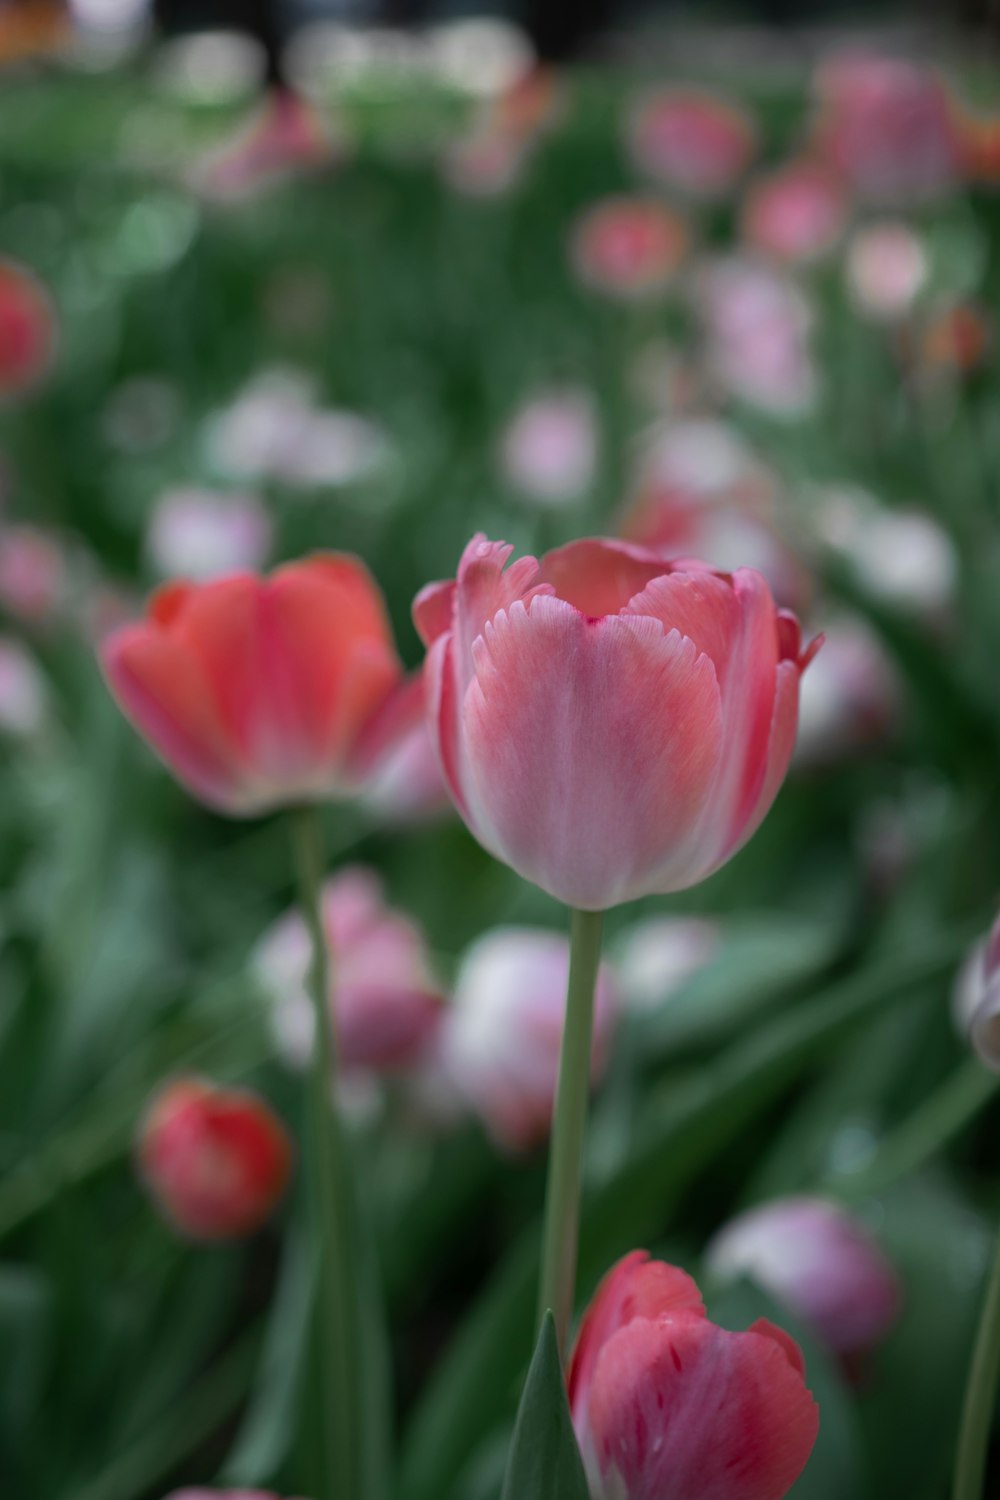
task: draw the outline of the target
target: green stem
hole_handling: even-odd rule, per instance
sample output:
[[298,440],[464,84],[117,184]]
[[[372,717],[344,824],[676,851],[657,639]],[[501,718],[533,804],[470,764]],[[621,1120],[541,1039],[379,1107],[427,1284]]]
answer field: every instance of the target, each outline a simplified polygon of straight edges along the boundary
[[356,1335],[356,1282],[352,1260],[352,1231],[348,1144],[335,1095],[336,1045],[328,1002],[330,963],[321,906],[323,863],[319,814],[308,807],[293,814],[301,905],[311,939],[310,987],[316,1026],[307,1085],[308,1120],[307,1139],[308,1188],[317,1264],[317,1313],[316,1340],[324,1441],[323,1480],[316,1500],[339,1500],[357,1494],[357,1444],[360,1422],[356,1407],[361,1384],[358,1368],[359,1352]]
[[965,1397],[955,1470],[953,1500],[982,1500],[989,1444],[996,1401],[998,1378],[1000,1374],[1000,1235],[998,1235],[994,1260],[982,1310]]
[[547,1184],[538,1315],[539,1325],[548,1309],[553,1312],[560,1353],[564,1355],[574,1301],[584,1136],[589,1095],[594,998],[600,954],[603,914],[573,910],[571,917],[571,948],[565,1020],[561,1046]]

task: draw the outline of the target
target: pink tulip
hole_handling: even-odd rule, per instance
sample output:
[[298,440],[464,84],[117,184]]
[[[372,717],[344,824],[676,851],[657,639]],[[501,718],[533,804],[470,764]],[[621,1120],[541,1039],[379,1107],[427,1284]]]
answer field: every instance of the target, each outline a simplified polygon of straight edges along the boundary
[[260,110],[247,125],[197,163],[190,175],[193,186],[211,198],[228,201],[245,199],[295,175],[327,167],[336,161],[342,150],[334,141],[324,116],[290,89],[276,89],[268,97]]
[[723,388],[734,396],[777,417],[795,417],[815,404],[819,381],[808,342],[814,314],[800,287],[773,267],[748,257],[734,256],[711,261],[702,269],[697,286],[697,299],[708,336],[707,364]]
[[832,1353],[849,1362],[873,1349],[886,1335],[898,1316],[901,1292],[897,1275],[876,1241],[855,1218],[834,1203],[816,1198],[782,1198],[736,1217],[717,1234],[706,1252],[707,1265],[717,1276],[735,1279],[748,1275],[812,1327]]
[[[443,995],[433,976],[423,934],[413,920],[385,905],[381,883],[373,871],[360,867],[346,867],[323,885],[322,913],[331,959],[331,978],[328,1002],[337,1040],[341,1065],[346,1072],[393,1073],[415,1068],[426,1056],[440,1026]],[[307,989],[311,944],[303,918],[294,909],[281,918],[262,939],[255,953],[254,968],[275,1008],[275,1022],[282,1045],[292,1061],[304,1065],[311,1051],[314,1020]]]
[[24,267],[12,261],[0,259],[0,398],[23,393],[38,384],[50,367],[55,353],[56,331],[55,314],[48,294],[34,275]]
[[683,219],[655,199],[621,196],[601,200],[578,220],[572,234],[571,255],[576,270],[583,282],[606,294],[628,300],[639,300],[662,291],[672,279],[687,249],[689,236]]
[[[438,1065],[457,1096],[481,1117],[492,1138],[507,1151],[527,1151],[547,1138],[551,1124],[565,1012],[569,956],[568,940],[560,933],[528,928],[500,928],[474,943],[462,960],[451,1004],[446,1008]],[[596,1083],[606,1063],[617,1008],[611,971],[603,965],[597,981],[590,1078]]]
[[758,181],[748,192],[744,205],[742,219],[744,237],[754,247],[782,262],[794,264],[814,261],[826,255],[840,239],[846,221],[847,207],[843,190],[835,177],[819,163],[804,161],[787,164],[769,176]]
[[247,816],[300,801],[346,794],[357,789],[364,737],[400,681],[401,673],[380,593],[361,563],[349,555],[327,554],[284,566],[267,578],[241,573],[200,585],[175,582],[154,594],[145,620],[112,634],[100,651],[109,684],[123,711],[184,784],[206,804],[234,816]]
[[619,942],[617,970],[625,1003],[635,1012],[648,1012],[668,1003],[692,977],[715,959],[721,942],[721,930],[717,923],[706,918],[673,916],[644,918],[629,928]]
[[953,1008],[960,1030],[968,1036],[983,1063],[993,1072],[1000,1073],[1000,916],[998,916],[987,937],[975,945],[958,976],[953,995]]
[[0,634],[0,735],[27,737],[37,733],[45,723],[48,707],[48,693],[43,675],[35,660],[15,638]]
[[640,169],[659,181],[703,200],[724,198],[748,166],[756,147],[756,133],[752,120],[740,106],[702,90],[679,87],[660,91],[639,104],[626,129],[631,155]]
[[820,105],[816,140],[825,155],[863,197],[878,203],[909,203],[934,198],[954,185],[961,171],[961,141],[957,118],[941,79],[934,73],[904,59],[865,55],[842,57],[824,65],[816,82]]
[[597,460],[597,431],[594,399],[587,390],[575,388],[555,389],[535,396],[518,410],[503,435],[501,454],[502,465],[508,481],[525,495],[542,506],[564,506],[581,497],[590,488]]
[[903,689],[898,672],[879,636],[861,616],[845,615],[832,618],[824,627],[824,650],[802,685],[799,710],[799,731],[795,754],[796,765],[829,765],[852,753],[884,741],[898,724],[904,707]]
[[417,626],[429,650],[426,667],[431,728],[451,795],[472,832],[486,848],[543,889],[572,906],[597,911],[646,894],[683,889],[705,878],[745,844],[771,805],[787,769],[795,737],[799,679],[816,645],[803,652],[795,616],[776,609],[763,577],[748,568],[721,575],[695,563],[668,563],[648,550],[605,539],[581,540],[536,559],[526,556],[504,571],[513,549],[477,536],[466,546],[455,582],[429,585],[414,603]]
[[69,591],[68,569],[64,548],[54,535],[38,527],[19,525],[0,528],[0,607],[18,619],[30,624],[41,624],[51,619],[65,602]]
[[154,1098],[141,1124],[138,1141],[138,1160],[145,1184],[169,1221],[182,1233],[198,1240],[223,1240],[252,1234],[267,1218],[284,1192],[291,1169],[292,1143],[285,1127],[263,1099],[248,1090],[222,1088],[200,1078],[182,1077],[166,1085]]
[[378,732],[369,736],[362,801],[380,821],[394,825],[408,825],[433,819],[452,807],[428,726],[424,700],[423,674],[418,673],[406,680],[379,717]]
[[802,1355],[791,1337],[763,1319],[744,1332],[728,1332],[707,1319],[696,1284],[684,1272],[635,1251],[619,1262],[602,1281],[584,1317],[570,1365],[569,1394],[572,1415],[594,1500],[782,1500],[806,1465],[818,1431],[818,1410],[805,1384]]
[[887,220],[858,230],[850,242],[847,258],[847,277],[850,296],[859,312],[874,320],[891,322],[904,317],[910,312],[927,281],[929,273],[928,257],[922,240],[907,224]]
[[149,556],[158,574],[163,578],[180,575],[201,581],[239,570],[256,570],[263,565],[271,548],[272,526],[266,510],[260,501],[251,496],[225,494],[206,489],[192,487],[167,490],[158,498],[150,520],[146,545]]

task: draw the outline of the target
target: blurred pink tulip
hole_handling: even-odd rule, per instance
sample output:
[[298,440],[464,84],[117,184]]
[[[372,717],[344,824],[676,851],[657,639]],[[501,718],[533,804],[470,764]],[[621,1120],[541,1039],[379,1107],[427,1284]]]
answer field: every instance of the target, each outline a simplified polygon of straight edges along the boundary
[[928,257],[922,239],[905,223],[886,220],[857,230],[849,245],[847,255],[847,278],[849,293],[859,312],[876,321],[892,322],[906,316],[912,309],[927,281],[929,273]]
[[697,302],[708,333],[708,364],[724,389],[749,404],[778,417],[795,417],[815,405],[819,381],[808,343],[813,311],[800,287],[768,265],[748,257],[736,256],[710,262],[703,268],[697,283]]
[[230,139],[213,149],[198,162],[190,173],[191,185],[210,198],[233,201],[247,198],[295,175],[329,166],[340,158],[343,148],[335,143],[326,120],[311,104],[289,89],[279,88],[270,93],[257,114]]
[[165,586],[152,597],[145,620],[125,627],[104,640],[100,653],[109,685],[122,710],[180,780],[207,805],[233,816],[248,816],[301,801],[355,793],[359,788],[363,738],[402,680],[381,595],[359,559],[330,552],[284,566],[266,578],[242,573],[201,584],[177,583]]
[[691,977],[710,963],[718,953],[721,937],[719,924],[704,917],[646,917],[630,927],[618,943],[616,967],[624,1003],[634,1011],[647,1012],[667,1003]]
[[202,581],[234,571],[259,569],[266,560],[272,543],[272,526],[266,510],[260,501],[251,496],[233,495],[194,487],[168,490],[158,498],[150,519],[146,547],[154,568],[161,577],[183,576]]
[[834,486],[823,491],[814,517],[819,541],[842,559],[865,591],[878,600],[919,614],[934,616],[947,609],[958,580],[958,559],[952,539],[936,519],[921,510],[885,506],[869,492],[848,486]]
[[0,608],[25,623],[40,624],[50,620],[67,600],[69,585],[67,561],[62,543],[53,535],[37,527],[23,525],[0,527]]
[[[373,870],[349,866],[323,884],[322,913],[331,959],[331,977],[328,1003],[338,1046],[340,1064],[347,1073],[392,1074],[417,1068],[434,1043],[442,1017],[443,991],[433,976],[425,939],[415,921],[385,904],[381,882]],[[274,1022],[282,1047],[291,1061],[304,1067],[312,1047],[314,1020],[307,987],[311,948],[308,932],[300,913],[292,909],[263,936],[254,954],[254,969],[274,1007]]]
[[48,692],[40,667],[26,649],[12,637],[0,635],[0,734],[26,738],[37,733],[44,725],[48,710]]
[[706,1265],[715,1274],[728,1280],[748,1276],[813,1328],[832,1354],[850,1363],[874,1348],[889,1332],[898,1315],[902,1293],[898,1277],[878,1243],[858,1221],[839,1205],[819,1198],[793,1197],[776,1200],[736,1217],[717,1234],[706,1251]]
[[425,704],[425,686],[422,673],[417,673],[405,681],[390,699],[367,741],[362,802],[383,822],[406,825],[433,819],[452,807],[428,725]]
[[609,295],[628,300],[644,298],[661,292],[671,281],[688,248],[689,236],[684,220],[656,199],[620,196],[601,200],[585,213],[574,226],[571,243],[571,256],[578,275],[584,283]]
[[803,1359],[795,1342],[780,1329],[762,1318],[745,1332],[728,1332],[707,1320],[696,1284],[682,1271],[635,1251],[619,1262],[602,1281],[583,1318],[570,1365],[568,1384],[571,1412],[594,1500],[782,1500],[805,1467],[818,1431],[818,1408],[805,1384]]
[[627,140],[631,155],[638,168],[662,183],[700,199],[715,200],[726,196],[746,169],[756,149],[756,131],[752,119],[739,105],[707,92],[693,88],[677,87],[658,92],[641,101],[630,117],[627,128]]
[[431,728],[452,798],[480,843],[528,879],[570,906],[597,911],[643,895],[683,889],[700,881],[731,857],[759,825],[781,785],[795,741],[799,679],[816,646],[803,651],[795,616],[777,610],[763,577],[749,569],[719,575],[698,564],[668,563],[648,550],[601,538],[578,541],[537,559],[525,556],[505,570],[513,549],[477,535],[465,548],[456,582],[428,585],[414,603],[415,620],[429,651],[426,667]]
[[986,937],[974,946],[957,978],[953,993],[953,1009],[960,1031],[968,1036],[984,1065],[995,1073],[1000,1073],[1000,915]]
[[[499,928],[476,941],[463,957],[451,1003],[446,1009],[437,1066],[455,1094],[480,1116],[493,1139],[507,1151],[526,1151],[547,1138],[551,1123],[565,1013],[569,957],[568,939],[560,933],[528,928]],[[597,1082],[606,1064],[617,1009],[611,970],[603,964],[597,981],[591,1059],[591,1081]]]
[[57,333],[54,309],[48,294],[38,279],[26,268],[12,261],[0,259],[0,398],[24,393],[39,383],[51,366],[54,357]]
[[598,456],[595,400],[587,390],[579,388],[557,388],[536,395],[517,411],[503,435],[501,450],[502,467],[509,483],[541,506],[563,506],[579,498],[590,488]]
[[903,708],[903,690],[900,676],[876,632],[859,616],[836,616],[824,624],[824,649],[802,685],[799,709],[799,730],[794,759],[797,765],[827,765],[861,749],[883,742],[898,724]]
[[180,1077],[167,1084],[154,1098],[141,1123],[137,1145],[139,1165],[147,1187],[169,1221],[184,1234],[199,1240],[222,1240],[251,1234],[267,1219],[285,1190],[292,1164],[292,1142],[284,1125],[261,1097],[248,1090],[219,1087],[198,1077]]
[[816,138],[821,151],[863,197],[877,203],[909,203],[934,198],[955,185],[961,171],[961,141],[957,118],[943,83],[934,72],[904,59],[862,54],[842,57],[823,64],[817,79],[819,110]]
[[847,216],[847,204],[843,190],[837,179],[821,164],[806,160],[789,163],[754,184],[747,193],[742,212],[743,235],[750,245],[784,263],[807,263],[820,259],[831,251],[842,234]]

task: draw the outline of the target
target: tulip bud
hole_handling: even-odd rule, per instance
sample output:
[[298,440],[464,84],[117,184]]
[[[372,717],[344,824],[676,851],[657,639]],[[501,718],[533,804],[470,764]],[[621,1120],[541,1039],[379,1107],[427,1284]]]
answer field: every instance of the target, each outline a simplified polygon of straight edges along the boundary
[[896,1273],[876,1241],[854,1217],[835,1204],[818,1198],[792,1197],[775,1201],[736,1217],[716,1235],[705,1253],[709,1270],[726,1279],[750,1277],[814,1329],[832,1354],[848,1361],[871,1350],[888,1332],[898,1316],[901,1293]]
[[293,1147],[287,1129],[263,1099],[249,1090],[223,1088],[196,1077],[181,1077],[167,1084],[152,1100],[139,1129],[138,1158],[143,1179],[162,1212],[179,1232],[194,1239],[210,1241],[242,1237],[255,1231],[269,1216],[284,1191],[290,1173]]
[[[526,1151],[547,1137],[552,1117],[565,1012],[570,945],[562,934],[531,928],[500,928],[479,939],[464,955],[442,1032],[439,1065],[447,1085],[480,1116],[493,1139],[508,1152]],[[591,1080],[599,1079],[607,1059],[616,1006],[612,975],[603,964],[597,981],[591,1061]]]
[[993,1072],[1000,1073],[1000,915],[988,935],[974,946],[958,975],[953,993],[953,1010],[960,1030],[969,1037],[982,1062]]
[[[412,1070],[423,1061],[434,1041],[441,1019],[443,995],[432,973],[424,936],[413,920],[385,905],[381,882],[373,871],[360,867],[346,867],[322,886],[322,916],[331,958],[328,1002],[335,1032],[340,1066],[348,1073],[390,1074]],[[303,917],[294,909],[276,922],[258,944],[254,958],[255,971],[274,1006],[274,1020],[279,1040],[290,1061],[304,1067],[311,1051],[314,1027],[313,1008],[307,990],[311,951],[309,935]]]
[[570,1364],[568,1386],[571,1412],[594,1500],[655,1500],[676,1495],[686,1500],[783,1500],[806,1464],[818,1431],[818,1409],[804,1382],[804,1364],[798,1347],[784,1331],[761,1319],[745,1332],[724,1331],[707,1319],[696,1284],[684,1272],[637,1251],[623,1258],[602,1281],[584,1316]]

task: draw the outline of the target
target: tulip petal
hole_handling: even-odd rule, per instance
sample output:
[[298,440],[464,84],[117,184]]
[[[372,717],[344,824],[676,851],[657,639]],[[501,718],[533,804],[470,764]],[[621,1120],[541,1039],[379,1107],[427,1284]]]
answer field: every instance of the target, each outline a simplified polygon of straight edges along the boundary
[[528,601],[537,592],[538,562],[533,556],[520,557],[509,569],[506,565],[514,550],[509,544],[490,541],[478,533],[465,548],[459,565],[456,588],[455,635],[457,650],[455,661],[460,692],[464,693],[474,674],[472,649],[487,623],[518,600]]
[[415,626],[425,646],[430,647],[438,637],[451,627],[453,621],[456,584],[454,580],[427,584],[417,595],[411,608]]
[[668,848],[675,856],[656,889],[667,890],[685,885],[690,841],[717,775],[721,751],[721,713],[713,663],[678,632],[665,633],[657,620],[618,615],[591,622],[566,602],[538,594],[526,605],[519,601],[494,619],[474,646],[475,678],[461,707],[467,754],[459,770],[468,819],[481,841],[529,879],[568,904],[586,909],[604,909],[645,888],[647,875]]
[[664,574],[665,565],[662,558],[636,546],[608,539],[595,538],[576,541],[546,554],[541,563],[539,578],[552,586],[557,597],[571,604],[590,619],[617,614],[654,579]]
[[611,1337],[598,1357],[590,1393],[590,1421],[594,1459],[610,1493],[617,1479],[629,1500],[781,1500],[804,1468],[818,1431],[818,1410],[784,1344],[769,1331],[728,1332],[697,1316],[681,1313],[654,1320],[637,1318]]

